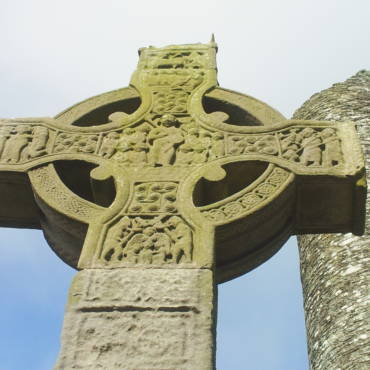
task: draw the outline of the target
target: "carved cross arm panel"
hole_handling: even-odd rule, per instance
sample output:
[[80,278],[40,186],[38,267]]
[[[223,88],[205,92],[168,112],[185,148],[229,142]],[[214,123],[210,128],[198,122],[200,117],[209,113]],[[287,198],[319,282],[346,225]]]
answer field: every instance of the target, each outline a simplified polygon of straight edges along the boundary
[[197,44],[141,49],[138,67],[131,80],[130,87],[103,94],[80,103],[53,118],[0,120],[0,226],[42,228],[51,247],[66,263],[79,268],[110,268],[138,266],[176,268],[217,268],[217,279],[221,282],[239,275],[257,266],[276,252],[291,234],[327,232],[363,232],[365,186],[363,159],[353,123],[287,120],[271,107],[251,97],[220,88],[217,82],[215,55],[217,48],[213,42],[205,45]]

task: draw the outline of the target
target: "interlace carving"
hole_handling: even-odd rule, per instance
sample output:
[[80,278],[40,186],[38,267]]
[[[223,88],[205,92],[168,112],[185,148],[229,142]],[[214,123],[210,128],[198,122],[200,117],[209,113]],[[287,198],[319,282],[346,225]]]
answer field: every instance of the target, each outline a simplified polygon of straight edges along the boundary
[[58,153],[61,152],[84,153],[91,154],[95,153],[97,149],[97,145],[99,136],[97,135],[86,135],[74,134],[62,132],[57,135],[54,147],[54,152]]
[[[343,161],[343,154],[341,148],[341,141],[335,128],[293,127],[287,130],[281,130],[271,134],[255,135],[231,135],[225,132],[211,131],[196,125],[193,120],[186,117],[179,118],[167,113],[153,120],[122,130],[93,135],[59,132],[56,136],[53,147],[50,146],[51,130],[44,126],[30,125],[0,126],[0,160],[4,163],[25,163],[49,153],[82,153],[94,155],[113,160],[131,166],[188,166],[201,165],[207,162],[230,155],[246,155],[260,154],[277,157],[308,167],[331,167],[341,165]],[[227,146],[228,152],[224,152]]]
[[[285,121],[271,122],[276,113],[262,103],[252,102],[255,111],[265,109],[272,114],[267,123],[262,120],[269,115],[265,112],[257,118],[262,125],[243,127],[242,122],[231,124],[233,117],[213,109],[208,114],[202,107],[202,99],[206,93],[217,87],[216,46],[213,42],[207,45],[200,44],[142,49],[138,67],[131,80],[131,84],[139,93],[142,105],[132,114],[117,111],[109,112],[102,95],[93,101],[81,104],[90,111],[78,112],[80,105],[65,113],[67,119],[93,117],[97,109],[104,107],[107,121],[92,122],[81,127],[70,120],[69,125],[58,119],[0,120],[0,171],[27,172],[39,204],[45,203],[52,220],[61,219],[51,213],[62,214],[64,220],[71,219],[89,225],[79,263],[79,268],[104,267],[139,264],[176,266],[182,264],[211,267],[214,259],[211,244],[207,246],[207,238],[220,224],[225,231],[237,219],[240,227],[244,227],[242,219],[258,210],[259,214],[270,211],[266,205],[278,199],[283,191],[292,191],[293,187],[288,186],[296,176],[318,177],[331,176],[337,181],[359,174],[361,169],[359,149],[352,150],[343,138],[350,137],[350,141],[355,143],[353,126],[348,123],[338,125],[328,122]],[[235,163],[245,161],[270,163],[257,180],[245,188],[219,202],[196,208],[193,203],[192,194],[203,177],[209,181],[220,181],[227,175],[228,168],[243,168]],[[87,161],[95,166],[91,173],[92,181],[81,179],[83,199],[72,192],[73,185],[65,186],[61,180],[65,166],[54,169],[53,161]],[[215,185],[216,192],[229,195],[235,187],[226,181]],[[207,195],[208,189],[202,189],[193,196],[205,197],[198,204],[205,204],[214,194]],[[235,93],[235,103],[237,107],[242,96]],[[311,231],[311,219],[307,217],[306,229]],[[268,220],[266,228],[275,227],[273,222]],[[257,247],[259,236],[252,240]],[[198,190],[207,182],[201,182]],[[120,102],[116,95],[114,102]]]
[[161,182],[151,182],[134,184],[134,197],[129,207],[129,213],[175,213],[177,210],[175,203],[178,184],[174,182]]
[[229,136],[229,154],[239,155],[242,154],[251,154],[255,153],[267,155],[278,156],[286,160],[302,164],[303,166],[318,167],[328,167],[337,166],[343,163],[343,157],[341,149],[341,143],[335,129],[329,127],[325,128],[295,127],[288,130],[283,130],[270,135]]
[[259,205],[275,194],[284,184],[290,174],[290,172],[276,166],[267,176],[265,180],[246,190],[240,192],[226,202],[220,202],[215,206],[202,207],[203,211],[202,212],[203,216],[212,221],[218,223],[222,223],[228,220],[235,219],[257,209]]

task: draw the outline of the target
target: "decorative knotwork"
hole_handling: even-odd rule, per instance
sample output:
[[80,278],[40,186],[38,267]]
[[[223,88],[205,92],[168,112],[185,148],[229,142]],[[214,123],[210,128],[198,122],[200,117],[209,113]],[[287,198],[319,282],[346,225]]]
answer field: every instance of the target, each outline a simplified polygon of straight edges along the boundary
[[255,210],[264,202],[275,195],[283,186],[290,175],[289,171],[283,169],[278,167],[271,169],[263,181],[251,186],[247,189],[240,192],[226,201],[220,202],[214,206],[203,207],[202,214],[208,219],[216,223],[222,223],[229,220],[236,219],[242,216],[246,216],[250,212]]
[[[276,239],[276,234],[286,235],[294,216],[282,216],[276,221],[267,206],[276,203],[290,214],[294,200],[288,201],[281,195],[289,190],[293,198],[297,193],[297,206],[306,199],[301,194],[306,191],[320,195],[330,176],[331,182],[341,181],[352,207],[353,191],[348,185],[361,175],[362,163],[353,127],[349,122],[337,126],[331,122],[282,121],[272,126],[273,118],[278,114],[264,104],[250,98],[253,113],[245,114],[258,121],[265,116],[267,121],[258,126],[231,125],[225,112],[205,113],[201,104],[204,94],[217,87],[216,65],[215,61],[216,45],[212,42],[206,46],[201,44],[142,49],[137,70],[132,77],[131,84],[140,94],[142,105],[132,114],[116,111],[107,113],[105,124],[99,119],[99,127],[93,118],[89,127],[86,117],[91,117],[103,106],[106,113],[109,106],[102,96],[97,97],[94,104],[87,102],[81,104],[92,108],[82,116],[80,112],[66,111],[66,117],[83,118],[83,127],[61,124],[64,118],[46,119],[0,120],[0,172],[27,172],[40,205],[48,205],[45,227],[59,218],[51,216],[52,211],[63,216],[64,223],[67,218],[89,225],[79,264],[80,268],[144,265],[153,266],[163,265],[175,267],[211,266],[213,262],[213,230],[221,225],[225,239],[232,239],[234,220],[240,223],[234,234],[241,231],[252,234],[250,251],[265,243],[263,237]],[[198,181],[203,177],[211,181],[220,181],[227,174],[222,166],[243,161],[266,162],[270,164],[258,179],[232,195],[233,184],[223,183],[217,190],[225,194],[224,200],[197,208],[193,204],[192,195]],[[92,182],[79,179],[79,172],[64,174],[68,181],[75,180],[88,188],[80,193],[85,199],[73,193],[74,185],[64,185],[59,176],[65,170],[66,160],[77,160],[92,163],[97,167],[91,172]],[[252,217],[257,210],[260,218],[266,208],[266,232],[262,232],[256,227],[244,230],[243,218]],[[300,184],[295,193],[290,185],[295,175],[305,177],[307,184]],[[308,223],[301,228],[315,231],[309,211],[306,221],[295,221],[295,227]],[[115,199],[111,185],[99,182],[114,178],[116,194]],[[318,191],[314,179],[325,177]],[[63,161],[60,168],[54,169],[55,161]],[[277,231],[269,237],[269,229],[277,227]],[[248,176],[244,173],[237,173],[232,178]],[[68,234],[70,230],[64,225],[59,228]],[[53,231],[51,225],[47,238],[52,239]],[[206,195],[210,188],[198,192]],[[341,223],[349,226],[349,219]],[[242,98],[239,93],[235,104]],[[232,254],[229,260],[236,260]],[[323,195],[322,201],[329,199]]]
[[178,184],[174,182],[145,182],[141,183],[134,184],[134,197],[129,206],[129,213],[174,213],[177,211],[175,203]]
[[[0,127],[1,131],[0,142],[0,159],[2,163],[27,163],[38,157],[49,154],[84,153],[113,160],[129,166],[199,166],[207,162],[228,156],[237,155],[259,155],[275,157],[307,167],[317,167],[330,168],[343,165],[343,157],[341,139],[338,135],[338,128],[330,127],[292,127],[286,130],[278,130],[269,134],[231,135],[227,132],[213,131],[201,127],[188,118],[178,118],[170,114],[165,114],[157,119],[121,130],[93,135],[62,132],[57,133],[44,126],[21,125]],[[53,145],[49,144],[53,135],[56,135]]]
[[341,146],[340,139],[335,128],[328,127],[324,128],[298,127],[294,127],[288,130],[282,130],[275,133],[266,135],[234,136],[229,136],[229,144],[228,142],[229,153],[238,155],[243,154],[252,154],[256,153],[265,155],[276,156],[289,161],[298,163],[304,166],[317,167],[328,167],[337,166],[343,164],[343,154],[341,150]]
[[92,154],[96,153],[99,136],[97,135],[86,135],[74,134],[65,132],[61,132],[57,134],[57,135],[53,149],[53,153],[81,153]]

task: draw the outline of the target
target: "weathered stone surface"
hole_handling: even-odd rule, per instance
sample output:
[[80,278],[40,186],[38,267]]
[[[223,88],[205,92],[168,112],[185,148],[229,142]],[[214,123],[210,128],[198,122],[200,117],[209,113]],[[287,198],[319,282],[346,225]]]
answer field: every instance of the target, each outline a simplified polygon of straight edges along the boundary
[[124,268],[111,270],[103,269],[84,270],[78,273],[74,280],[70,291],[63,331],[61,352],[55,369],[115,369],[140,370],[159,369],[163,370],[194,369],[213,369],[214,365],[215,298],[213,278],[211,270],[189,269],[153,269],[149,270]]
[[[0,214],[1,225],[42,227],[50,245],[63,260],[76,268],[117,268],[138,266],[176,268],[212,268],[216,264],[218,283],[244,273],[257,266],[276,252],[292,233],[352,231],[361,234],[363,213],[359,206],[363,202],[364,186],[362,179],[363,161],[353,125],[348,123],[339,126],[327,121],[312,121],[286,120],[276,111],[253,98],[218,88],[216,72],[216,43],[141,49],[138,67],[131,80],[132,89],[122,89],[98,96],[76,105],[54,118],[0,120],[0,172],[6,173],[7,182],[0,181],[0,189],[5,196]],[[9,202],[15,183],[25,195]],[[29,180],[19,185],[19,173],[27,173]],[[339,207],[343,210],[339,213],[334,211]]]
[[[291,235],[312,232],[353,232],[360,235],[363,230],[364,164],[354,125],[349,122],[340,125],[326,121],[287,120],[274,110],[256,99],[217,87],[216,46],[213,39],[209,44],[195,44],[141,49],[139,63],[128,88],[94,97],[76,105],[54,118],[0,120],[0,196],[5,196],[0,213],[0,225],[41,227],[49,244],[64,261],[80,269],[71,289],[62,338],[63,347],[56,369],[177,369],[211,369],[214,365],[214,285],[238,276],[261,264],[275,253]],[[8,201],[17,188],[24,194],[14,202]]]
[[[369,291],[370,241],[370,202],[368,197],[366,204],[366,233],[361,238],[352,234],[310,235],[299,237],[302,282],[303,284],[310,363],[312,370],[343,369],[364,370],[370,368],[370,330],[369,313],[370,309],[368,295]],[[367,176],[367,183],[370,184],[370,71],[361,71],[343,83],[336,84],[311,98],[295,113],[294,118],[345,121],[351,120],[355,122],[366,158]]]

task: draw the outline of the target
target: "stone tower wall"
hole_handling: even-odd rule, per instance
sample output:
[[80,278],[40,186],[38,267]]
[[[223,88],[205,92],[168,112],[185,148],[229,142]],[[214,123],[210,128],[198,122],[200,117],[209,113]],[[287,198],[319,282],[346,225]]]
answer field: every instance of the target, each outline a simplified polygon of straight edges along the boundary
[[[307,235],[299,237],[299,244],[301,264],[301,276],[303,287],[310,366],[311,370],[359,370],[370,368],[370,326],[369,315],[370,309],[368,295],[369,291],[370,229],[370,199],[368,195],[366,207],[367,215],[365,236],[359,237],[349,234],[335,234]],[[368,192],[370,181],[370,71],[361,71],[344,82],[335,84],[330,88],[312,96],[293,116],[297,119],[307,119],[341,121],[355,121],[366,158]]]

